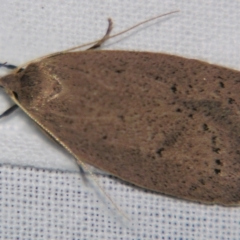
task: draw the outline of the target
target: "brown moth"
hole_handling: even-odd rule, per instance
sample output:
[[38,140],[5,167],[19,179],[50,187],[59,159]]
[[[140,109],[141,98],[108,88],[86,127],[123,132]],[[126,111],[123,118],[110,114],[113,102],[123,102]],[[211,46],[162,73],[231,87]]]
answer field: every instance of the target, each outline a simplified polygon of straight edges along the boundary
[[[239,204],[240,196],[240,72],[238,71],[196,60],[160,53],[125,51],[108,51],[92,50],[90,51],[60,53],[29,64],[25,69],[20,69],[0,79],[0,84],[10,96],[30,117],[53,137],[75,157],[79,164],[85,162],[110,173],[126,181],[147,189],[184,199],[212,204],[235,205]],[[95,47],[100,45],[106,39],[111,29],[107,33]]]

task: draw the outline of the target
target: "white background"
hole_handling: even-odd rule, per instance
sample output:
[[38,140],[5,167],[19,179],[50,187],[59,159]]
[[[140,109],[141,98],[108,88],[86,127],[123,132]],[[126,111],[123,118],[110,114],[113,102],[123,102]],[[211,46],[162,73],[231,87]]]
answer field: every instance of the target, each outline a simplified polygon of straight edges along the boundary
[[[100,183],[112,199],[131,220],[124,218],[111,204],[90,178],[85,181],[72,157],[42,133],[36,125],[19,110],[10,116],[0,120],[0,239],[70,239],[187,239],[240,239],[240,208],[229,208],[218,206],[211,206],[174,199],[144,191],[102,175],[96,175]],[[9,0],[0,2],[0,62],[6,62],[18,65],[37,57],[97,39],[103,36],[106,30],[108,17],[113,18],[115,33],[153,16],[175,10],[182,12],[158,20],[134,30],[130,33],[105,43],[105,48],[110,49],[139,50],[170,53],[203,60],[240,70],[240,0],[229,1],[213,0],[204,1],[188,0],[109,1],[45,0],[34,1],[28,0]],[[4,92],[0,89],[0,113],[8,108],[12,103]],[[2,75],[6,72],[1,68]]]

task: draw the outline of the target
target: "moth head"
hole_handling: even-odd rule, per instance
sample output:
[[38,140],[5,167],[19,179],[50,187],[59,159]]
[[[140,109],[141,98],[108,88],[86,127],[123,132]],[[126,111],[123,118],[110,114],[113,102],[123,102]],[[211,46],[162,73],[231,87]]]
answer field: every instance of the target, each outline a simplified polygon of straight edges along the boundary
[[35,102],[39,100],[39,96],[41,96],[41,93],[42,85],[47,85],[43,81],[42,75],[40,70],[38,64],[32,63],[25,68],[27,69],[19,69],[11,74],[5,76],[0,79],[0,86],[4,88],[5,92],[18,104],[24,105],[30,108],[37,103]]
[[20,84],[19,77],[22,71],[24,71],[24,69],[19,69],[18,71],[0,78],[0,86],[2,89],[3,87],[5,91],[14,101],[18,101],[18,93],[20,88]]
[[30,63],[25,69],[19,69],[8,75],[0,79],[0,86],[4,88],[5,92],[19,105],[27,109],[36,109],[40,108],[56,97],[60,93],[62,89],[56,74],[52,74],[52,69],[56,66],[48,65],[43,62]]

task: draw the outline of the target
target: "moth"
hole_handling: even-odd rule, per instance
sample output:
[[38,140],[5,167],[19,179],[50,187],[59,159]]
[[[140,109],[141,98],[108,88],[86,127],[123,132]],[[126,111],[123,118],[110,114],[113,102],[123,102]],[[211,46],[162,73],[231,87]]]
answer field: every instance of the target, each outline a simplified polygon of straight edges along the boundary
[[[209,204],[234,205],[239,204],[240,196],[240,72],[234,70],[200,61],[167,54],[150,52],[94,50],[110,37],[111,21],[108,30],[104,38],[87,51],[62,52],[45,57],[31,63],[24,68],[14,69],[12,73],[0,79],[0,84],[18,106],[43,129],[72,154],[79,164],[88,163],[117,177],[138,186],[178,198],[201,202]],[[16,108],[14,104],[4,115],[9,113]],[[5,64],[8,69],[15,66]]]

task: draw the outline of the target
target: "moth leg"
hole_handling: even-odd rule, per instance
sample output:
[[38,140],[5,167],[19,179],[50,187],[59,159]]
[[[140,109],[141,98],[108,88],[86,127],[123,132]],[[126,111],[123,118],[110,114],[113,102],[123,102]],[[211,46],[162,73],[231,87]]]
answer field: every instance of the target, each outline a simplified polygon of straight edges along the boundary
[[16,104],[12,106],[5,111],[0,115],[0,119],[1,118],[5,117],[9,115],[18,108],[18,104],[17,106]]
[[88,173],[86,172],[85,172],[84,168],[80,165],[78,163],[79,172],[80,170],[80,175],[81,175],[83,180],[85,184],[88,184],[89,182],[86,174]]
[[113,24],[112,19],[108,18],[108,27],[106,32],[104,36],[104,37],[91,47],[86,50],[90,50],[98,48],[107,40],[113,28]]
[[79,169],[81,174],[85,174],[85,172],[82,166],[80,165],[78,165]]
[[7,64],[7,62],[3,63],[0,63],[0,67],[4,67],[8,69],[14,69],[18,67],[16,66],[11,64]]

